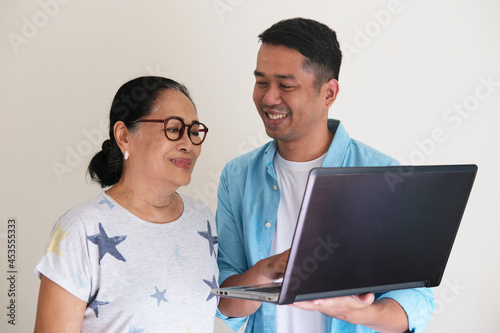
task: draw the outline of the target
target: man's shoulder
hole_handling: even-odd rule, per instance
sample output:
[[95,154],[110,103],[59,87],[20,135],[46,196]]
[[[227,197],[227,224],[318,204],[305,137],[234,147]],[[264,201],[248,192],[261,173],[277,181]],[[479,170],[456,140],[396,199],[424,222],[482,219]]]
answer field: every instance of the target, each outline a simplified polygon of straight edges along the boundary
[[355,139],[350,139],[349,147],[348,158],[355,160],[357,164],[361,164],[358,166],[363,166],[394,165],[398,165],[400,164],[397,160],[386,154],[366,144]]
[[224,168],[225,172],[232,172],[253,169],[257,167],[262,167],[265,165],[265,161],[267,154],[270,154],[275,151],[272,146],[275,142],[271,141],[261,146],[244,154],[234,158],[227,163]]

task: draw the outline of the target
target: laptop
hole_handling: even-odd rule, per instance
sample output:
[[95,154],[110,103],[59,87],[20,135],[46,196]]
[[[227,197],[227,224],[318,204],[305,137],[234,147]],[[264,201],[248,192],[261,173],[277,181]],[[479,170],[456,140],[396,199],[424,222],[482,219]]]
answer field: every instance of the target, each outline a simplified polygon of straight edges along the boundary
[[339,168],[315,168],[310,171],[291,247],[289,258],[282,281],[265,285],[243,286],[211,289],[213,293],[220,296],[284,304],[315,299],[391,291],[401,289],[439,286],[473,185],[477,169],[477,165],[434,165],[428,166],[351,167]]

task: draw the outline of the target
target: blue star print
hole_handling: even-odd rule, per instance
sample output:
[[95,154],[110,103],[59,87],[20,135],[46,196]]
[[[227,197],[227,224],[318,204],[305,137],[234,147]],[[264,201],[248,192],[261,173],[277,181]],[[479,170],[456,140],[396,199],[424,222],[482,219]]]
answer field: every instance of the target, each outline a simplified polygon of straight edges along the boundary
[[210,255],[211,257],[214,252],[215,254],[215,249],[214,245],[218,243],[218,239],[217,236],[212,236],[211,227],[209,222],[207,219],[207,231],[198,231],[199,234],[208,240],[209,244],[210,251]]
[[186,259],[186,257],[182,256],[179,251],[179,247],[180,246],[176,245],[174,255],[177,259],[178,262],[181,267],[182,265],[182,264]]
[[[210,281],[203,279],[203,280],[211,289],[213,288],[217,288],[218,286],[218,284],[215,277],[214,275],[212,281]],[[211,292],[206,300],[207,301],[208,301],[216,295]]]
[[110,210],[114,208],[114,204],[110,202],[107,198],[103,197],[103,199],[99,202],[97,203],[100,204],[107,204]]
[[127,333],[142,333],[146,330],[144,329],[139,329],[135,328],[132,324],[129,324],[129,332]]
[[169,302],[168,301],[165,297],[166,289],[161,292],[160,292],[156,286],[155,285],[155,290],[156,290],[155,294],[151,295],[150,296],[157,299],[157,305],[159,308],[161,301]]
[[95,293],[95,294],[90,296],[87,305],[87,307],[92,309],[94,312],[96,316],[97,319],[98,317],[98,308],[99,306],[109,304],[109,302],[104,302],[96,300],[99,290],[98,288]]
[[98,245],[99,251],[99,264],[106,253],[110,254],[117,259],[125,262],[126,260],[116,248],[116,246],[126,239],[127,236],[122,236],[108,237],[101,223],[99,223],[99,234],[90,236],[87,238],[94,244]]

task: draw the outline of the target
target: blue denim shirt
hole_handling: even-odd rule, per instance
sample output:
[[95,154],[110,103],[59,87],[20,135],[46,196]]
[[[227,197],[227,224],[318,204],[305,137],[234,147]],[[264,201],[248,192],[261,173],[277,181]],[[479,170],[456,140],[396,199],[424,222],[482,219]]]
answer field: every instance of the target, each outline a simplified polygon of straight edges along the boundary
[[[220,284],[231,275],[243,273],[262,259],[267,258],[270,254],[274,234],[280,195],[276,173],[273,164],[274,157],[277,151],[277,141],[271,141],[263,146],[234,159],[227,164],[222,172],[218,190],[218,202],[216,216],[219,249],[218,262],[220,272],[219,280]],[[321,166],[325,167],[382,166],[399,164],[396,160],[358,141],[351,139],[339,120],[329,119],[328,124],[329,129],[335,136]],[[408,315],[410,330],[414,332],[422,332],[427,325],[435,306],[433,290],[425,288],[419,288],[376,294],[376,298],[392,298],[402,306]],[[268,333],[274,332],[275,320],[275,305],[264,302],[257,312],[248,318],[246,332]],[[350,324],[344,321],[328,317],[329,332],[376,332],[363,326]],[[218,312],[218,317],[222,318],[235,332],[244,324],[247,318],[229,318]]]

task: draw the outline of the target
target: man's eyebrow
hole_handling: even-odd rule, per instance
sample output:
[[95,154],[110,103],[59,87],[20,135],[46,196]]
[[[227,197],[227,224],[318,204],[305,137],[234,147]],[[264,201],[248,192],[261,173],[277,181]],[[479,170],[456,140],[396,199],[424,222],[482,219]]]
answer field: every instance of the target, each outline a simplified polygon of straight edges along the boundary
[[254,72],[254,76],[263,77],[264,77],[264,74],[263,73],[256,70]]
[[[273,76],[277,79],[283,79],[296,80],[296,77],[292,74],[277,74]],[[265,75],[263,73],[256,70],[254,72],[254,76],[259,77],[265,77]]]

